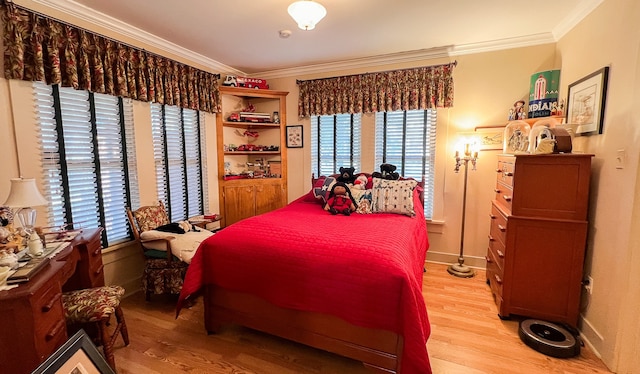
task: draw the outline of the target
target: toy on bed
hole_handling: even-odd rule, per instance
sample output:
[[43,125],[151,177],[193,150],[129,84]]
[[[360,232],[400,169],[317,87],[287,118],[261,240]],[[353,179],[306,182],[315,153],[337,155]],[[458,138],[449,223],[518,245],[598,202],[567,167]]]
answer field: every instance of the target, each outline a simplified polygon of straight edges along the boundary
[[336,182],[333,186],[330,193],[326,203],[324,209],[335,215],[339,213],[349,216],[353,212],[356,210],[356,205],[355,200],[352,195],[348,187],[345,183],[341,182]]
[[353,189],[364,190],[371,189],[372,187],[372,177],[367,175],[367,174],[362,173],[358,175],[353,183]]
[[336,179],[338,182],[342,182],[346,184],[349,183],[349,184],[353,184],[356,179],[355,172],[355,168],[353,167],[341,167],[339,168],[340,174]]
[[396,168],[396,165],[384,163],[380,165],[380,172],[376,172],[372,173],[372,177],[376,178],[380,178],[390,180],[398,180],[400,177],[399,173],[395,172]]

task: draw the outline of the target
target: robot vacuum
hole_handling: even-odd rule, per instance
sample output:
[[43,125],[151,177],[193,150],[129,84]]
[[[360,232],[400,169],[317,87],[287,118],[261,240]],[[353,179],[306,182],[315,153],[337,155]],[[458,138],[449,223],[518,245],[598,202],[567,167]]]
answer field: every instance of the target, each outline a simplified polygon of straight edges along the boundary
[[561,358],[568,358],[576,356],[580,353],[580,345],[575,336],[564,328],[554,323],[533,319],[528,319],[520,322],[519,327],[519,337],[526,345],[539,352],[552,357]]

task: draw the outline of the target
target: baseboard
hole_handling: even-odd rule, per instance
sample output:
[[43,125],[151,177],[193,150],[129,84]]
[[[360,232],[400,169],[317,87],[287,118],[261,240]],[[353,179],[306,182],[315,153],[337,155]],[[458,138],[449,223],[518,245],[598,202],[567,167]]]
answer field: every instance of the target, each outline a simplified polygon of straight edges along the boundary
[[[458,254],[447,253],[441,252],[432,251],[428,251],[427,254],[426,261],[429,262],[447,264],[452,264],[458,262]],[[464,256],[465,261],[465,265],[473,268],[485,270],[486,268],[486,261],[484,257],[468,256]]]
[[602,359],[599,347],[602,347],[604,343],[604,338],[583,315],[580,315],[578,329],[579,327],[580,337],[584,343],[598,358]]

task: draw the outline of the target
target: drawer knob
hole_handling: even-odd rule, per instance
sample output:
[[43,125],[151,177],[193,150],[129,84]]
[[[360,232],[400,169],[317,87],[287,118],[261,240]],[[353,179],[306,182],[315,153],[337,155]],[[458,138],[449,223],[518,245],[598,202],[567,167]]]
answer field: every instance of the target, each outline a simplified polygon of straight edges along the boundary
[[496,169],[497,174],[498,173],[501,173],[503,171],[500,169]]
[[489,215],[490,219],[496,219],[496,216],[492,214]]
[[491,263],[493,262],[489,256],[485,256],[485,259],[487,263]]
[[512,196],[507,195],[503,195],[503,199],[508,202],[510,202],[512,200]]
[[502,284],[502,279],[496,274],[494,274],[494,277],[496,281],[498,284]]
[[506,227],[505,227],[502,225],[498,225],[498,229],[502,232],[505,232],[506,231]]
[[513,172],[509,172],[505,171],[504,174],[505,176],[509,177],[513,176]]
[[101,265],[95,272],[94,270],[94,274],[97,275],[101,274],[103,270],[104,266],[105,265]]
[[60,299],[62,295],[63,294],[59,293],[55,295],[54,296],[46,305],[43,305],[41,309],[43,313],[49,312]]
[[64,319],[60,319],[56,325],[46,334],[45,339],[46,341],[50,341],[52,339],[59,333],[62,328],[66,327],[66,324]]
[[99,247],[97,249],[93,251],[93,256],[95,256],[101,253],[102,249],[103,248]]
[[496,241],[495,240],[489,233],[488,238],[490,242]]
[[496,193],[500,193],[501,191],[501,190],[496,188],[495,190],[494,188],[494,192]]
[[497,253],[499,257],[504,258],[504,253],[502,251],[498,250],[497,249]]

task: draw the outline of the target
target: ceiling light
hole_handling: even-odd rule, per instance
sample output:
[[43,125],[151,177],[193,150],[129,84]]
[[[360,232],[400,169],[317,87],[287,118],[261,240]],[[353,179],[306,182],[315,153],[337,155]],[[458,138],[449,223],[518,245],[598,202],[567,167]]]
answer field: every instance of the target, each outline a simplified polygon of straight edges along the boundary
[[310,30],[314,29],[316,24],[326,15],[326,9],[319,3],[309,0],[302,0],[292,3],[288,8],[288,12],[298,25],[299,28],[303,30]]

